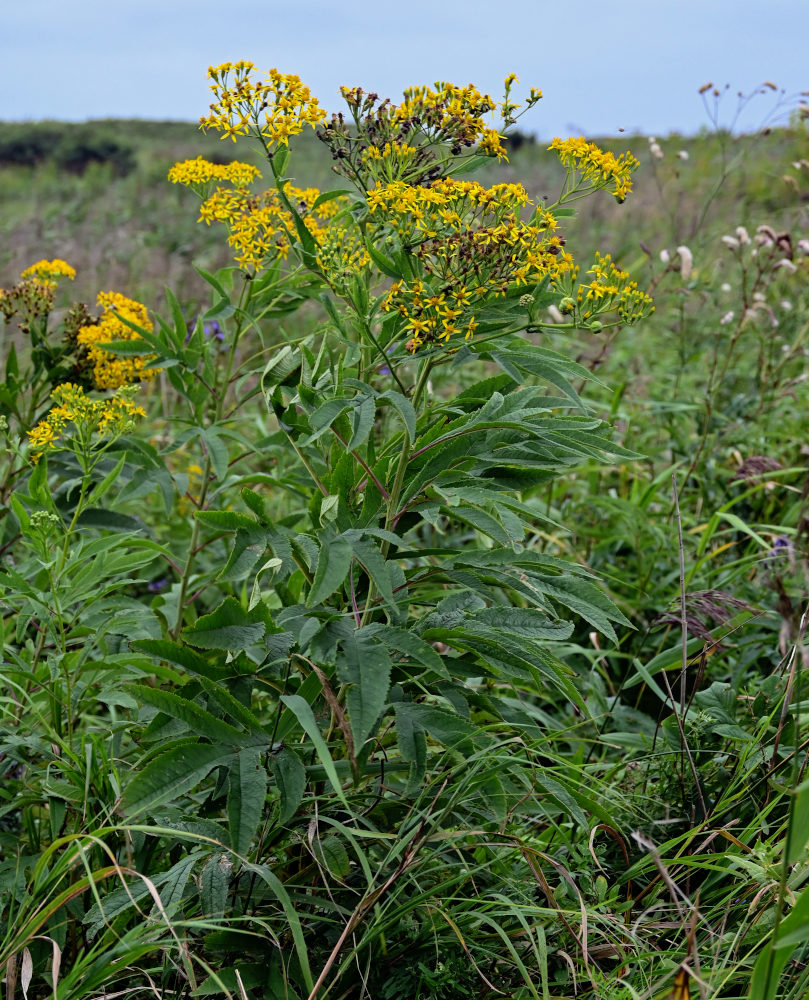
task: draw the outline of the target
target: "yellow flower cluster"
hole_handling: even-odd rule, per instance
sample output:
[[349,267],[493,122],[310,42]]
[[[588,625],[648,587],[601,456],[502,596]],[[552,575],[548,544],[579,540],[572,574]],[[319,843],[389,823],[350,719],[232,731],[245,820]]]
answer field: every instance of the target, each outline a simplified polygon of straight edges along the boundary
[[200,118],[200,127],[204,130],[211,128],[221,132],[223,138],[230,137],[235,143],[237,135],[260,134],[266,145],[279,144],[287,145],[290,137],[300,133],[305,125],[315,127],[325,119],[325,113],[298,76],[281,74],[275,68],[264,74],[266,81],[255,80],[252,75],[256,68],[252,62],[240,61],[209,67],[208,74],[215,100],[210,106],[210,115]]
[[[277,190],[273,189],[254,196],[242,188],[233,189],[217,188],[201,207],[199,220],[208,224],[214,221],[221,221],[229,228],[228,243],[233,249],[236,262],[245,270],[257,270],[268,259],[278,256],[285,260],[290,250],[290,238],[294,239],[296,232],[293,217],[284,205]],[[300,189],[287,184],[285,193],[318,243],[322,242],[325,236],[327,220],[334,216],[341,207],[341,198],[326,202],[314,212],[313,205],[320,193],[317,188]]]
[[411,334],[407,346],[412,353],[426,342],[445,342],[458,333],[469,339],[479,324],[475,313],[492,298],[503,295],[510,285],[533,285],[547,277],[555,281],[571,269],[573,263],[561,237],[555,235],[556,219],[539,206],[526,223],[520,219],[520,209],[531,202],[520,184],[500,184],[488,189],[475,182],[443,179],[427,187],[409,186],[399,182],[367,193],[371,217],[380,216],[381,226],[391,225],[402,243],[413,245],[419,273],[415,279],[396,281],[383,301],[384,311],[397,311],[403,320],[402,330]]
[[507,159],[500,133],[485,121],[483,116],[499,107],[490,96],[482,94],[471,84],[461,87],[445,82],[436,82],[433,89],[425,86],[413,87],[404,91],[404,101],[394,109],[397,121],[415,119],[423,121],[427,127],[450,133],[455,144],[462,146],[470,146],[477,143],[480,152],[502,159]]
[[593,278],[591,282],[580,284],[577,291],[577,302],[582,320],[586,320],[607,312],[617,312],[621,320],[630,326],[654,311],[653,301],[649,295],[639,289],[635,281],[630,280],[629,273],[618,268],[609,254],[602,255],[596,251],[594,264],[586,273]]
[[0,312],[9,322],[17,313],[21,314],[17,324],[24,333],[29,333],[34,321],[48,315],[53,307],[59,278],[66,277],[73,281],[76,274],[75,269],[59,258],[51,261],[42,260],[26,268],[21,274],[21,281],[7,289],[0,289]]
[[95,386],[100,389],[116,389],[129,383],[152,379],[155,371],[147,366],[153,355],[116,355],[104,350],[100,345],[113,341],[129,340],[136,341],[141,339],[139,335],[125,320],[151,332],[153,328],[145,306],[116,292],[102,292],[97,297],[98,305],[102,307],[103,313],[98,323],[81,327],[77,335],[77,344],[86,351],[86,359],[92,367]]
[[168,180],[172,183],[180,183],[194,189],[204,188],[213,181],[229,183],[237,187],[247,186],[262,175],[256,167],[246,163],[235,161],[225,164],[212,163],[199,156],[193,159],[176,163],[169,171]]
[[318,239],[320,245],[317,256],[317,263],[332,286],[341,290],[346,288],[349,278],[370,264],[370,256],[359,230],[354,226],[332,223]]
[[59,258],[49,261],[44,259],[25,269],[21,274],[22,279],[32,278],[44,283],[50,284],[56,281],[61,277],[66,277],[70,280],[75,279],[76,273],[75,269]]
[[601,150],[598,146],[582,137],[563,140],[557,137],[553,139],[549,149],[556,151],[561,162],[569,172],[579,173],[579,180],[576,186],[577,190],[588,183],[593,190],[614,184],[613,193],[618,202],[623,202],[632,188],[631,174],[639,165],[639,161],[628,151],[617,157],[612,152]]
[[54,405],[43,420],[27,433],[31,446],[31,457],[34,462],[38,461],[44,451],[60,449],[67,437],[76,435],[86,445],[91,446],[106,438],[116,438],[132,429],[136,417],[146,417],[144,409],[135,405],[133,399],[136,386],[121,387],[111,398],[105,400],[93,399],[87,396],[81,387],[72,383],[65,383],[56,387],[50,395]]
[[485,214],[513,214],[530,202],[523,185],[504,183],[486,188],[476,182],[455,180],[446,178],[434,182],[428,186],[409,185],[400,180],[367,192],[366,199],[371,216],[392,217],[393,227],[403,239],[435,237],[441,229],[447,226],[459,229],[470,222],[470,218],[478,218]]

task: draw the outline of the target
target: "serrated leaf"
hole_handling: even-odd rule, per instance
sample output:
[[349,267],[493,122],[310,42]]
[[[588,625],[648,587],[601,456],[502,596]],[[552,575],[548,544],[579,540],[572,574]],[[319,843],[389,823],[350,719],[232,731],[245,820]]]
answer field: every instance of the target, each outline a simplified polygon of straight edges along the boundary
[[372,732],[386,704],[390,683],[391,661],[387,651],[373,639],[358,631],[351,634],[343,642],[337,658],[337,668],[341,683],[349,685],[346,700],[351,728],[357,750]]
[[123,811],[130,818],[181,796],[200,783],[214,767],[229,762],[233,755],[221,746],[208,744],[192,744],[184,743],[166,751],[150,761],[133,779],[125,789],[122,804]]
[[278,821],[280,825],[284,825],[294,814],[302,801],[306,786],[306,769],[297,755],[292,751],[286,748],[282,748],[270,756],[270,768],[280,793],[280,809]]
[[385,601],[390,605],[395,605],[395,601],[391,579],[388,566],[379,549],[372,542],[365,540],[353,541],[353,553],[368,575]]
[[474,724],[453,713],[435,706],[412,703],[395,703],[397,721],[402,718],[424,729],[434,739],[446,747],[470,752],[474,746],[474,741],[485,737],[484,732]]
[[255,521],[243,514],[233,511],[213,510],[197,511],[194,516],[201,523],[218,530],[235,531],[240,528],[253,529],[257,527]]
[[396,729],[399,752],[403,760],[411,764],[409,787],[411,791],[420,784],[426,771],[427,755],[427,748],[426,735],[424,729],[412,713],[399,712],[397,705],[396,718]]
[[207,427],[198,431],[205,445],[217,481],[223,482],[227,475],[228,469],[228,450],[221,438],[213,427]]
[[404,423],[412,442],[416,436],[416,414],[412,402],[400,393],[393,390],[389,390],[383,393],[378,396],[379,401],[387,400],[399,413]]
[[373,427],[376,410],[376,404],[373,396],[365,396],[354,408],[351,418],[352,435],[346,446],[347,451],[353,451],[365,443]]
[[342,585],[348,574],[353,556],[352,544],[346,539],[338,536],[329,540],[324,538],[321,546],[312,586],[306,600],[306,607],[313,607],[332,595]]
[[182,667],[190,672],[203,676],[212,680],[219,680],[231,675],[232,671],[225,666],[213,663],[207,660],[200,654],[186,646],[169,640],[153,639],[141,639],[131,643],[132,648]]
[[212,856],[203,869],[200,880],[200,902],[203,915],[209,918],[221,919],[225,914],[232,862],[226,853]]
[[385,625],[371,625],[366,630],[376,635],[392,654],[401,653],[432,670],[441,677],[450,678],[442,658],[430,643],[414,633],[402,628]]
[[320,864],[334,877],[339,880],[343,879],[349,874],[351,866],[347,851],[342,841],[338,836],[331,834],[322,839],[316,838],[312,844],[315,855]]
[[262,752],[260,748],[248,748],[239,753],[230,771],[230,785],[227,803],[228,821],[232,847],[239,855],[246,856],[260,824],[265,804],[267,785],[267,775],[262,760]]
[[263,608],[247,612],[235,598],[228,596],[214,612],[200,617],[194,624],[183,629],[183,637],[193,646],[208,649],[224,649],[234,653],[260,641],[266,632],[266,625],[257,612],[263,612]]
[[283,695],[280,700],[291,711],[313,743],[318,757],[335,792],[343,805],[348,809],[350,808],[342,788],[334,763],[327,746],[318,727],[310,705],[299,695]]
[[151,705],[170,717],[182,721],[193,732],[224,743],[238,745],[245,741],[245,733],[217,718],[186,697],[167,691],[139,684],[128,684],[127,688],[140,702]]

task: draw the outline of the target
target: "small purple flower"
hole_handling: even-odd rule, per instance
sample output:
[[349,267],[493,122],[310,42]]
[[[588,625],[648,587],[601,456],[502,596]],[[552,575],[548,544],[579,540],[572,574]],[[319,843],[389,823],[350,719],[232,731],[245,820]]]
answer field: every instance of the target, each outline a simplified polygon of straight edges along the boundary
[[203,330],[204,328],[204,334],[207,338],[213,337],[221,341],[225,340],[225,335],[217,320],[212,320],[214,321],[204,323]]
[[169,581],[166,577],[150,582],[147,588],[149,592],[157,594],[162,592],[169,587]]

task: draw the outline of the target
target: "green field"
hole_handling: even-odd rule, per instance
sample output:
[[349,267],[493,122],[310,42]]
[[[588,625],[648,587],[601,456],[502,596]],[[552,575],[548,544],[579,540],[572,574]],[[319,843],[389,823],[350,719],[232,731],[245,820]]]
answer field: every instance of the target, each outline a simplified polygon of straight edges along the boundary
[[[235,268],[224,225],[199,223],[199,198],[166,176],[177,160],[253,163],[273,190],[273,169],[245,138],[234,145],[179,121],[0,124],[0,303],[22,303],[0,328],[3,432],[0,594],[4,632],[0,719],[0,962],[7,998],[232,997],[242,1000],[524,1000],[799,1000],[809,995],[809,712],[806,631],[809,609],[809,129],[801,118],[760,134],[657,137],[625,136],[599,146],[640,160],[631,195],[619,205],[603,177],[582,202],[559,199],[566,173],[547,143],[524,141],[468,176],[486,187],[522,184],[536,210],[454,187],[435,210],[425,176],[376,215],[370,183],[342,201],[277,193],[231,216],[231,227],[270,205],[275,243],[255,272]],[[326,146],[308,132],[275,153],[274,170],[298,188],[347,189]],[[52,286],[20,282],[26,267],[58,258],[77,271]],[[447,175],[468,154],[425,139]],[[99,316],[96,294],[113,290],[126,298]],[[389,161],[406,172],[412,149]],[[542,223],[545,201],[560,225]]]

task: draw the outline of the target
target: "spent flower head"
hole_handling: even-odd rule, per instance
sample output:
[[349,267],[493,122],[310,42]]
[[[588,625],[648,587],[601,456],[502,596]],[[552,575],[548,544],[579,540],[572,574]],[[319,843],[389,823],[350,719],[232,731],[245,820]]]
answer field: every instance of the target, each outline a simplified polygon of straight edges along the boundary
[[471,84],[460,86],[447,82],[407,88],[399,105],[356,87],[341,87],[341,93],[348,106],[349,114],[338,113],[332,116],[328,125],[316,134],[330,149],[336,170],[364,190],[398,180],[413,184],[424,184],[457,171],[457,158],[478,154],[507,160],[502,131],[514,124],[519,116],[541,99],[541,91],[532,88],[524,106],[513,102],[510,95],[517,76],[511,74],[506,78],[504,100],[498,103]]
[[7,321],[18,315],[18,324],[23,333],[29,333],[35,321],[45,318],[52,310],[59,279],[65,277],[73,281],[77,272],[63,260],[57,259],[50,261],[44,259],[22,270],[19,283],[7,289],[0,289],[0,311]]

